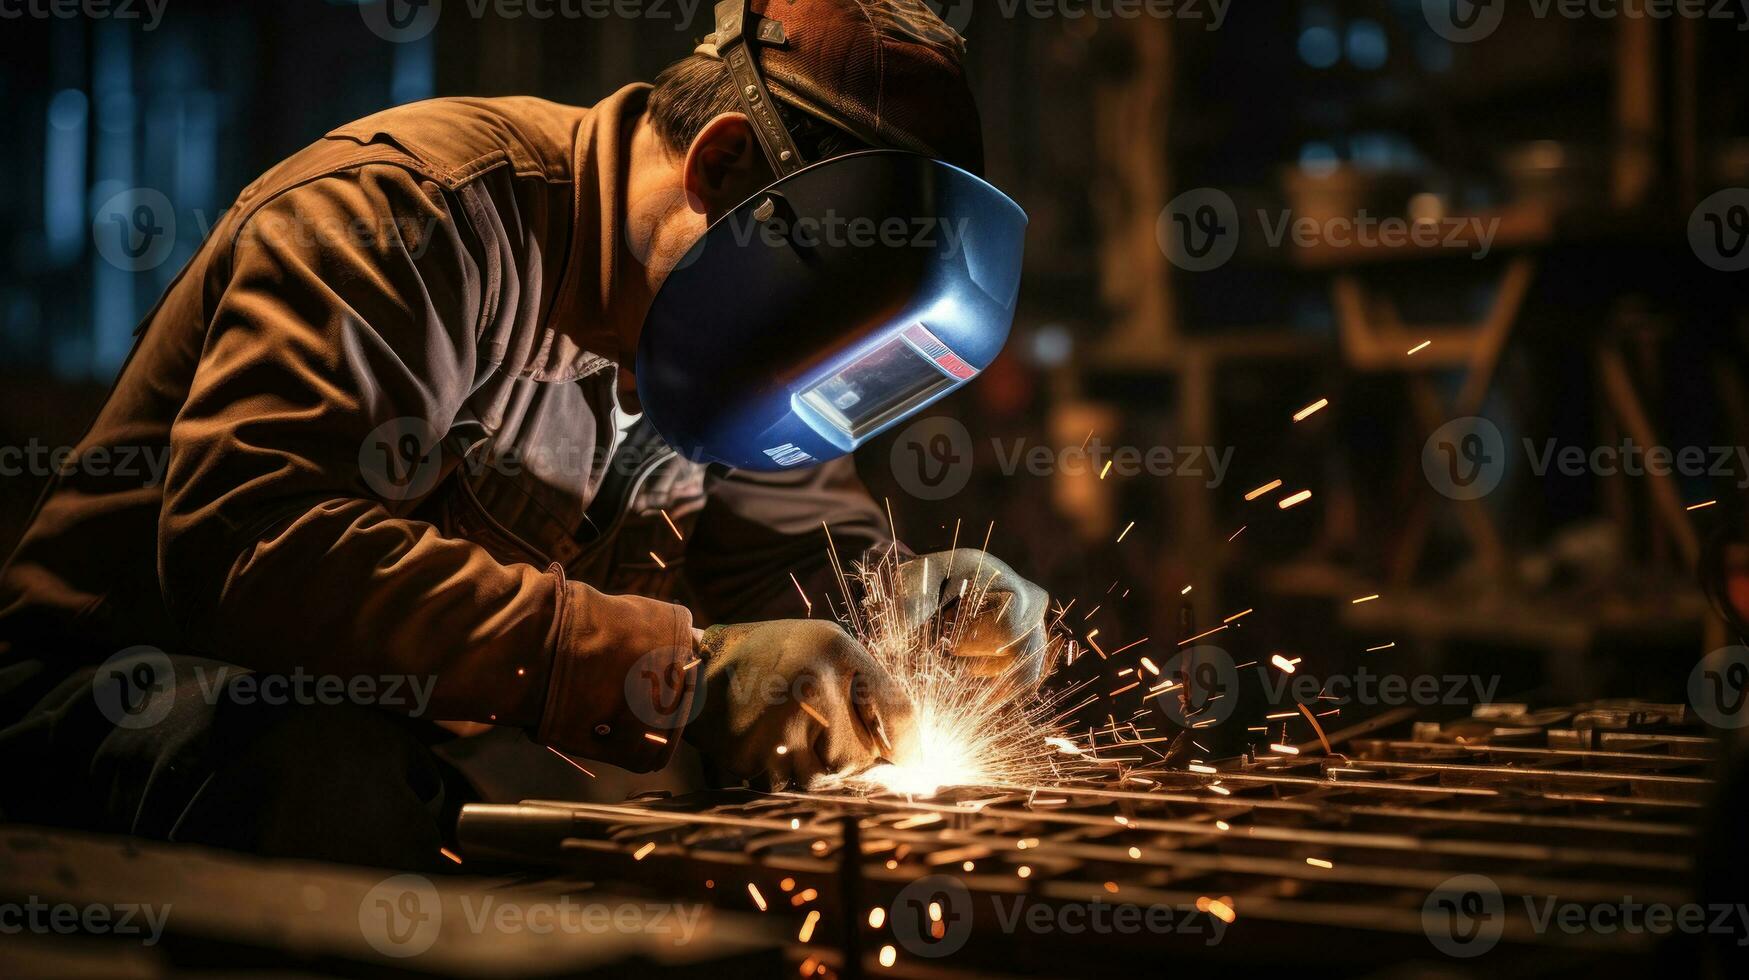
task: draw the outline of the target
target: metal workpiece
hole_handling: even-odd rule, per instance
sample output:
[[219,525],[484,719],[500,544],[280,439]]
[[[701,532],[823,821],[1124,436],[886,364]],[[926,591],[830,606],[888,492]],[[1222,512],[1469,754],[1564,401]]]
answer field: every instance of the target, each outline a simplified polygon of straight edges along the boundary
[[[1594,962],[1606,975],[1649,961],[1661,944],[1655,934],[1563,929],[1544,913],[1565,907],[1690,904],[1698,824],[1711,791],[1716,742],[1681,717],[1632,706],[1600,718],[1595,708],[1398,726],[1357,737],[1332,732],[1337,753],[1215,763],[1213,773],[1154,770],[1061,785],[960,787],[932,797],[733,791],[605,805],[547,801],[466,808],[459,833],[469,856],[568,867],[749,910],[760,895],[770,916],[823,915],[803,956],[854,924],[860,961],[874,969],[877,948],[896,944],[896,960],[937,970],[1071,970],[1088,953],[1084,938],[1058,926],[1125,907],[1181,910],[1156,925],[1099,937],[1102,963],[1143,966],[1161,952],[1230,965],[1302,965],[1322,948],[1340,943],[1345,971],[1420,956],[1444,960],[1448,949],[1483,942],[1488,960]],[[1468,912],[1482,934],[1448,920]],[[843,882],[855,880],[861,896],[846,902]],[[901,921],[922,914],[922,931]],[[828,950],[818,962],[841,964]]]

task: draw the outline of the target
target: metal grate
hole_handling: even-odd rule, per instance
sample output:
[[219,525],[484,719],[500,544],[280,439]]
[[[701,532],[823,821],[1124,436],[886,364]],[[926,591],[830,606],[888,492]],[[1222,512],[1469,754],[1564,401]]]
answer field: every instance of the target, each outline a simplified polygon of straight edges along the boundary
[[[1532,969],[1549,956],[1570,967],[1591,958],[1608,973],[1653,954],[1655,936],[1540,926],[1538,911],[1552,907],[1688,902],[1692,854],[1716,748],[1679,706],[1612,702],[1547,712],[1493,704],[1443,726],[1391,714],[1331,735],[1332,754],[1233,759],[1212,773],[1150,772],[1107,784],[957,789],[935,798],[730,793],[602,806],[556,802],[469,807],[460,826],[470,857],[586,866],[594,873],[750,908],[753,884],[773,915],[822,911],[813,947],[848,947],[854,965],[864,951],[895,943],[901,959],[933,969],[1074,971],[1092,955],[1105,967],[1158,965],[1162,953],[1224,964],[1288,965],[1316,974],[1441,956],[1448,940],[1463,954],[1485,942],[1491,964],[1507,957]],[[1180,908],[1170,927],[1088,935],[1065,930],[1064,906],[1087,905]],[[954,915],[907,926],[903,919],[945,901]],[[1042,904],[1041,929],[1002,913]],[[874,906],[890,910],[879,929],[866,921]],[[822,952],[815,960],[844,967],[844,960]]]

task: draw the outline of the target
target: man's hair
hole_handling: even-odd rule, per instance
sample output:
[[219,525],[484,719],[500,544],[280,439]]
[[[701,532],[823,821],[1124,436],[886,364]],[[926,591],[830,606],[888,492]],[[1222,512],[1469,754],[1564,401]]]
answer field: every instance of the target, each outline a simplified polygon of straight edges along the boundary
[[[726,66],[721,60],[697,52],[667,66],[657,77],[647,103],[647,114],[653,126],[675,151],[685,153],[709,120],[723,113],[742,111],[742,105]],[[957,62],[963,56],[965,41],[920,0],[855,0],[880,36],[924,45]],[[778,111],[803,157],[811,163],[871,147],[852,134],[789,105],[781,96],[774,96]]]

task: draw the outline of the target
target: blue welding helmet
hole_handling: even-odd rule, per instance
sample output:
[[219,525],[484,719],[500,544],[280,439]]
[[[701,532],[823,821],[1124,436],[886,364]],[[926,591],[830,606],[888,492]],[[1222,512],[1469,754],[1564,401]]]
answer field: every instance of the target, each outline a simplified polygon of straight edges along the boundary
[[646,318],[634,370],[644,413],[667,442],[690,459],[767,472],[808,465],[842,456],[967,382],[994,361],[1009,333],[1018,291],[1026,216],[1016,203],[977,175],[914,149],[875,149],[807,164],[778,112],[759,68],[761,49],[783,51],[791,44],[781,21],[755,14],[748,0],[717,0],[715,32],[699,51],[722,60],[777,181],[714,223],[666,278]]
[[875,150],[835,158],[786,176],[713,224],[662,285],[643,329],[635,366],[639,397],[648,418],[669,444],[689,458],[752,470],[779,470],[840,457],[972,379],[994,360],[1007,338],[1014,314],[1027,218],[1020,207],[990,184],[950,164],[905,151]]

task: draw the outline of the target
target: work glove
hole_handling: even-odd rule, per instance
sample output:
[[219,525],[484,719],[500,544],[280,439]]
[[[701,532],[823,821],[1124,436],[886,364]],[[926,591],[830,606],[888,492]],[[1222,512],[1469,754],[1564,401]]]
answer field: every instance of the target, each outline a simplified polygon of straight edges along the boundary
[[908,697],[862,645],[837,624],[818,620],[786,620],[709,628],[700,640],[704,705],[684,736],[708,757],[734,775],[779,789],[792,782],[804,788],[818,775],[859,772],[883,759],[892,760],[912,751],[915,741],[913,708]]
[[941,626],[957,630],[958,640],[950,652],[959,657],[971,658],[974,676],[997,678],[1019,690],[1034,691],[1041,680],[1049,637],[1045,622],[1050,596],[997,558],[978,549],[957,549],[920,556],[902,564],[897,570],[899,610],[908,628],[921,628],[932,619],[952,611],[957,618],[963,602],[969,605],[979,586],[985,591],[984,601],[967,622],[945,619]]

